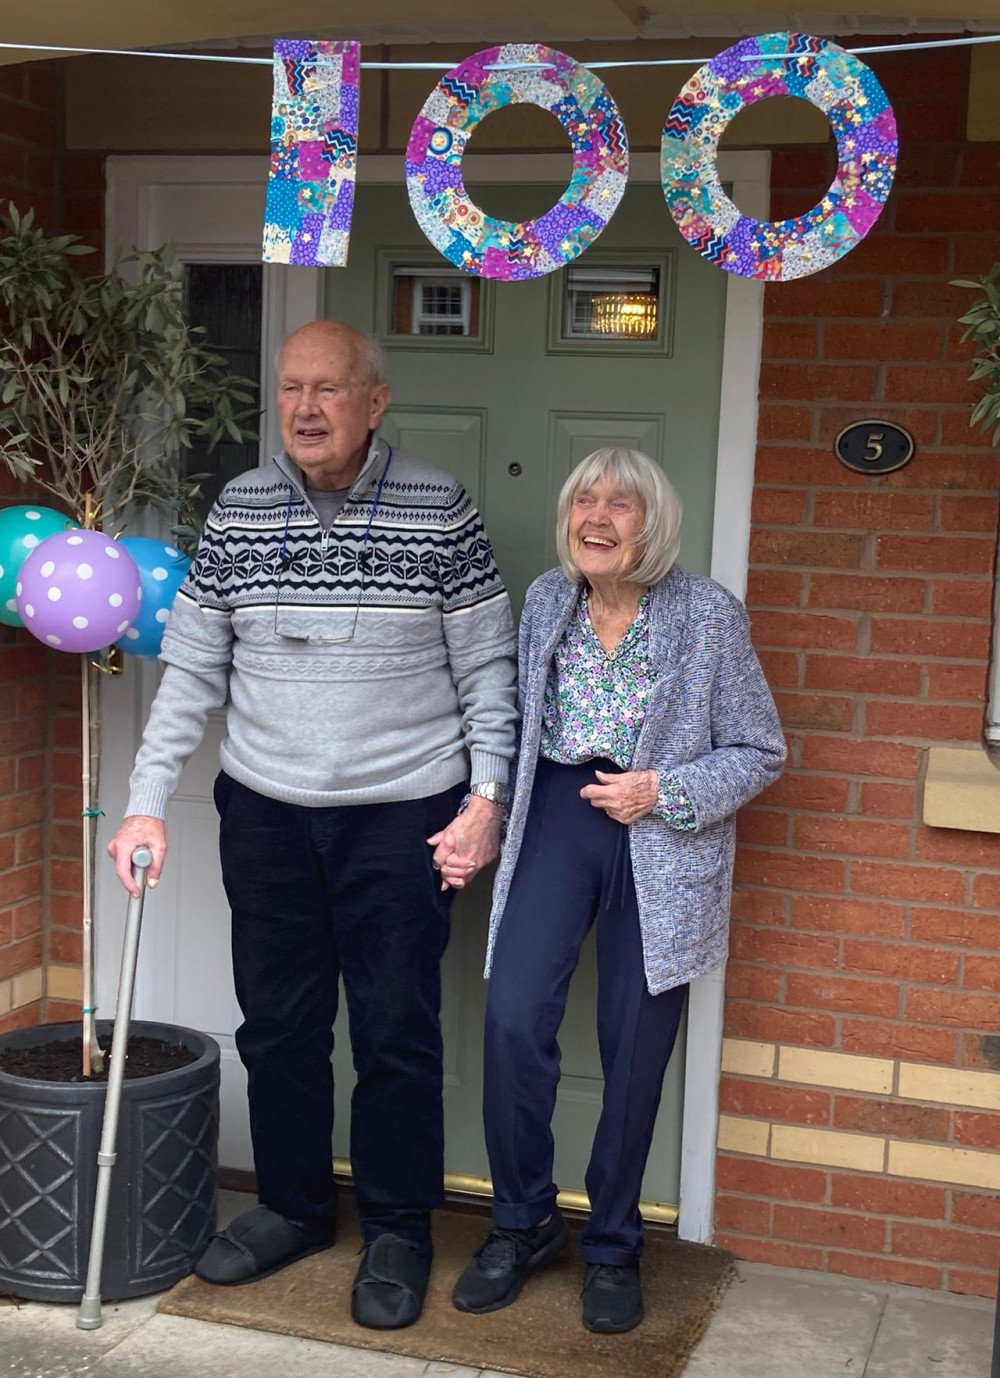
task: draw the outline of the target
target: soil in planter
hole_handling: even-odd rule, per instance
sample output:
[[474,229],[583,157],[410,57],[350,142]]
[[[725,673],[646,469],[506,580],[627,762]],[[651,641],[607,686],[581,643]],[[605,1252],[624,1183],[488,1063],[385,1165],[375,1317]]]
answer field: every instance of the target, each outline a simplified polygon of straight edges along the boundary
[[[78,1083],[86,1081],[107,1082],[110,1064],[109,1051],[113,1052],[113,1044],[105,1048],[104,1071],[85,1079],[82,1074],[82,1037],[71,1039],[55,1041],[28,1048],[0,1048],[0,1071],[16,1077],[53,1082]],[[146,1036],[139,1035],[128,1038],[128,1052],[124,1075],[126,1080],[138,1079],[177,1069],[197,1061],[198,1054],[183,1046]]]

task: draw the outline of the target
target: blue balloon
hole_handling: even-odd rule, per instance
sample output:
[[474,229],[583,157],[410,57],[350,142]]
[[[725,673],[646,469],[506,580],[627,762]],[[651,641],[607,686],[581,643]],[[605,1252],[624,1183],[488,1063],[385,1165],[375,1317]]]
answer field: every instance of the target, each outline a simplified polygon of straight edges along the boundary
[[52,509],[35,504],[8,507],[0,511],[0,623],[21,628],[24,624],[17,609],[16,598],[18,576],[22,565],[31,551],[48,537],[76,526],[73,520]]
[[193,561],[174,547],[157,539],[142,537],[126,537],[119,542],[128,552],[139,569],[142,591],[142,599],[139,612],[133,623],[117,644],[124,653],[155,660],[159,654],[165,625],[176,594]]

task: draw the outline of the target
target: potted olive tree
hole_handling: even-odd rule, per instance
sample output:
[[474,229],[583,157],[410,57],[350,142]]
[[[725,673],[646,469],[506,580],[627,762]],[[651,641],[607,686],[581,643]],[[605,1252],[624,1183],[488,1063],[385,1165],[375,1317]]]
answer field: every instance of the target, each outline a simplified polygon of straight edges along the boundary
[[[211,447],[226,435],[242,441],[253,406],[253,385],[228,373],[224,361],[185,318],[182,275],[168,249],[127,258],[106,273],[77,273],[75,257],[92,251],[70,236],[50,236],[12,206],[0,218],[0,460],[12,474],[53,495],[56,511],[25,505],[25,520],[94,529],[116,538],[133,512],[151,506],[171,520],[175,546],[195,541],[197,480],[180,478],[182,452],[197,442]],[[109,648],[80,656],[83,756],[81,841],[83,856],[83,1026],[47,1025],[0,1035],[0,1290],[35,1299],[77,1301],[83,1289],[106,1079],[104,1057],[113,1029],[93,1020],[93,878],[99,749],[97,700],[101,673],[120,669],[120,658]],[[218,1112],[218,1048],[208,1036],[173,1026],[133,1023],[102,1293],[108,1297],[139,1295],[170,1284],[187,1272],[213,1227]],[[25,557],[25,539],[14,540],[19,515],[5,525],[11,546],[0,566]],[[8,597],[0,608],[0,621],[19,625],[18,601]]]
[[971,413],[970,424],[979,426],[986,432],[992,431],[993,445],[1000,445],[1000,261],[978,280],[954,280],[951,285],[976,291],[979,295],[969,311],[958,319],[966,328],[962,337],[962,343],[973,342],[976,351],[970,380],[984,382],[983,394],[976,402]]

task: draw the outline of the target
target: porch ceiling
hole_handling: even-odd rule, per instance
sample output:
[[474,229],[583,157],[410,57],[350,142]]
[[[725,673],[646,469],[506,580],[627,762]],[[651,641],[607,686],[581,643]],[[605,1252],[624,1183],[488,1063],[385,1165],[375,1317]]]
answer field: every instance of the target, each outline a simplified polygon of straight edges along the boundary
[[[215,46],[268,42],[274,36],[294,35],[356,37],[371,43],[405,43],[579,39],[718,37],[796,27],[830,34],[946,32],[1000,28],[997,0],[855,0],[850,14],[831,13],[829,0],[797,0],[795,13],[768,10],[756,0],[723,0],[725,9],[717,13],[693,13],[691,0],[655,0],[648,6],[632,0],[475,0],[471,15],[468,0],[358,0],[336,7],[328,0],[286,0],[279,12],[270,0],[127,0],[45,0],[0,0],[0,37],[4,42],[112,48]],[[0,63],[29,60],[32,54],[0,50]]]

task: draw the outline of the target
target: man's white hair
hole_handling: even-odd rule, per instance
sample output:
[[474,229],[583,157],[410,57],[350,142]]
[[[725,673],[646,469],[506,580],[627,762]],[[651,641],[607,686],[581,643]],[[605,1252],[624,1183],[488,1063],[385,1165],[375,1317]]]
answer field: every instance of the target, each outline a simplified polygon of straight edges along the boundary
[[368,336],[343,322],[331,321],[327,322],[312,322],[293,332],[277,349],[274,356],[274,366],[276,373],[280,367],[281,356],[285,346],[301,332],[309,329],[310,325],[327,324],[336,328],[353,339],[362,365],[362,375],[366,385],[372,389],[386,384],[386,366],[384,352],[377,342]]
[[366,382],[373,388],[386,384],[386,368],[384,352],[379,344],[368,336],[363,336],[363,343],[358,346],[364,365],[364,373]]

